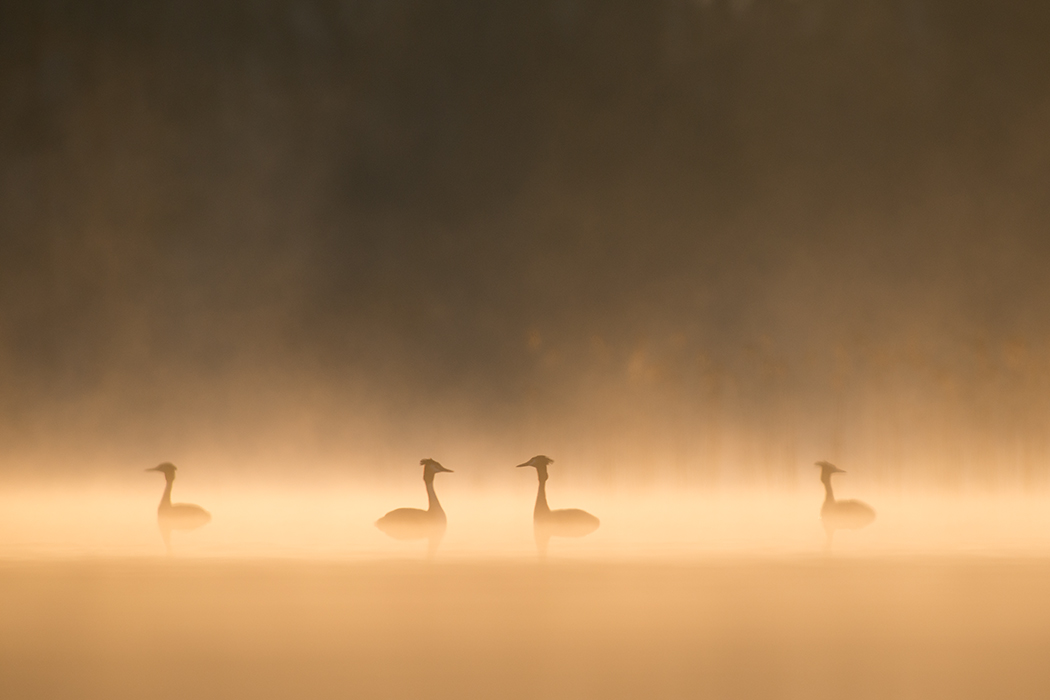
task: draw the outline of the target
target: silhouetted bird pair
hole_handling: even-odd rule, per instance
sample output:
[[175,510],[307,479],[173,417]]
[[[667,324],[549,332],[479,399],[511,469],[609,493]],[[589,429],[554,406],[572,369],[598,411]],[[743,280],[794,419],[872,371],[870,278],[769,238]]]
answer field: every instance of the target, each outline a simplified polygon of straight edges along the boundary
[[[433,556],[446,530],[447,518],[437,499],[433,484],[434,475],[439,472],[451,472],[433,459],[423,459],[420,463],[424,468],[423,476],[428,496],[428,509],[400,508],[388,513],[374,524],[386,534],[397,539],[429,539],[428,553]],[[554,461],[543,455],[538,455],[517,467],[533,466],[537,469],[539,483],[534,512],[534,533],[538,552],[541,558],[545,557],[551,536],[576,537],[587,535],[599,527],[599,519],[580,509],[567,509],[551,510],[547,503],[545,485],[548,478],[547,467]]]

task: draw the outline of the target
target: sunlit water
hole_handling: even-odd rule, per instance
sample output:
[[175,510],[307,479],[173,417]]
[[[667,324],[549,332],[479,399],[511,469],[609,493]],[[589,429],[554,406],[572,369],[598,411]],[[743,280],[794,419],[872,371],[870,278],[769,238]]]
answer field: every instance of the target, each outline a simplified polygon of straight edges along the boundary
[[140,559],[56,560],[0,563],[0,697],[9,698],[561,698],[946,698],[1042,698],[1050,691],[1050,599],[1045,594],[1050,565],[1042,561],[963,559],[922,561],[886,558],[709,560],[690,564],[585,562],[354,562]]
[[[600,529],[583,539],[554,539],[550,555],[577,558],[675,559],[716,555],[767,556],[821,553],[825,539],[818,515],[823,496],[818,483],[815,489],[706,490],[660,486],[634,489],[550,488],[551,507],[581,507],[602,519]],[[411,558],[425,553],[423,543],[392,540],[374,527],[374,520],[395,507],[426,507],[421,479],[407,480],[397,488],[345,482],[317,486],[212,484],[205,490],[187,479],[176,482],[175,500],[198,503],[212,512],[213,522],[197,530],[172,535],[177,557]],[[1022,556],[1050,554],[1050,495],[1018,492],[894,493],[868,489],[863,496],[879,512],[875,523],[862,530],[836,533],[833,550],[840,555],[945,555],[972,554]],[[0,557],[149,556],[165,553],[155,522],[161,482],[131,488],[108,485],[21,485],[0,490]],[[526,557],[534,552],[531,521],[535,481],[526,481],[518,488],[463,487],[448,477],[437,489],[448,518],[448,527],[439,555],[447,558]]]
[[546,563],[537,563],[530,525],[535,481],[499,488],[456,484],[450,476],[437,487],[450,521],[436,559],[427,562],[424,542],[393,542],[373,526],[374,519],[397,506],[426,506],[421,479],[394,485],[331,482],[317,486],[176,481],[175,500],[200,503],[215,519],[197,531],[174,533],[173,556],[167,556],[156,526],[157,479],[139,486],[22,484],[0,490],[0,698],[13,698],[551,698],[1037,698],[1050,696],[1050,596],[1050,504],[1044,495],[1020,493],[894,493],[867,488],[862,497],[878,509],[878,520],[863,531],[838,533],[831,553],[823,552],[819,490],[708,490],[657,486],[624,490],[551,484],[551,506],[584,508],[602,518],[600,530],[585,538],[554,540]]

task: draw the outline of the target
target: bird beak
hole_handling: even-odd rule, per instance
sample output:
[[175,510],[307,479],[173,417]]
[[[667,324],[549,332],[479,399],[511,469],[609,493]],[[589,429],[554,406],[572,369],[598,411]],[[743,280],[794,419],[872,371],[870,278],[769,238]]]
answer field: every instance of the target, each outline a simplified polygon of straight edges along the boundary
[[152,467],[154,468],[150,468],[143,470],[148,472],[151,471],[160,471],[159,467]]
[[516,467],[520,467],[533,466],[531,463],[527,462],[522,464],[516,465]]

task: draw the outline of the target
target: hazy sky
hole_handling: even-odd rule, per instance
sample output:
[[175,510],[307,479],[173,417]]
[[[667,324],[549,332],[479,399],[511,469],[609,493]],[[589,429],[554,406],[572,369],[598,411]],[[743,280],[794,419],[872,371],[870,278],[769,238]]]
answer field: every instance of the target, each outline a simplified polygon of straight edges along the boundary
[[821,458],[860,460],[885,477],[920,468],[940,477],[1013,471],[1030,480],[1046,473],[1050,419],[1050,130],[1050,7],[1034,2],[744,0],[492,2],[449,0],[334,2],[27,2],[0,4],[0,471],[34,460],[52,470],[83,463],[176,460],[190,446],[249,459],[283,450],[307,461],[386,449],[435,458],[466,440],[505,445],[515,458],[567,446],[612,469],[650,454],[692,472],[746,468],[769,475]]

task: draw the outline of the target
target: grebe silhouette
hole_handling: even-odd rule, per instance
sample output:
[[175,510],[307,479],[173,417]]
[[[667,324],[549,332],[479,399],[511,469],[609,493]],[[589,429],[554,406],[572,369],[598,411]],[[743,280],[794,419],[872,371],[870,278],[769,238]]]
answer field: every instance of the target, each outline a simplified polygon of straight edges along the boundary
[[198,505],[178,503],[171,503],[171,494],[176,468],[173,464],[166,462],[144,471],[157,471],[165,474],[166,484],[158,509],[158,524],[167,552],[171,554],[171,545],[170,536],[172,530],[193,530],[210,522],[211,514]]
[[550,538],[554,536],[565,537],[582,537],[596,530],[600,523],[598,518],[580,509],[550,509],[546,500],[545,484],[548,478],[547,466],[555,461],[544,455],[537,455],[517,467],[531,466],[536,468],[538,476],[538,489],[534,512],[534,532],[538,554],[541,559],[545,558]]
[[424,459],[419,462],[424,467],[423,476],[428,497],[428,510],[413,508],[399,508],[391,511],[375,522],[376,527],[386,534],[398,540],[429,539],[428,556],[434,555],[446,530],[447,519],[435,493],[433,482],[435,474],[439,472],[453,472],[432,459]]
[[846,473],[828,461],[819,461],[814,464],[821,468],[821,481],[825,488],[825,499],[821,509],[821,518],[826,534],[826,548],[830,548],[835,529],[860,529],[873,522],[876,516],[874,509],[859,500],[835,500],[830,478],[834,473]]

